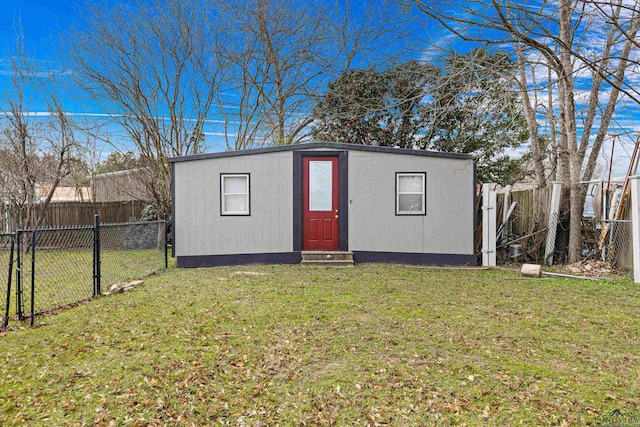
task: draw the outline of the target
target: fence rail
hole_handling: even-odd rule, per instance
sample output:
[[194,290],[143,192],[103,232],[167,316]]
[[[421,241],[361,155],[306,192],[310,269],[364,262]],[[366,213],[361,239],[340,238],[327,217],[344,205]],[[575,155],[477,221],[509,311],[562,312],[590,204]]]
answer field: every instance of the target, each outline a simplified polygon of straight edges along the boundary
[[[111,285],[141,278],[168,266],[166,221],[136,222],[113,224],[101,224],[96,214],[93,226],[63,227],[52,227],[17,231],[11,234],[0,234],[0,260],[7,273],[6,280],[0,287],[0,297],[3,303],[2,326],[6,328],[9,318],[13,315],[20,320],[30,319],[32,326],[36,315],[52,311],[88,300],[100,294]],[[14,292],[12,293],[13,276],[15,280]],[[11,263],[15,256],[15,266]]]

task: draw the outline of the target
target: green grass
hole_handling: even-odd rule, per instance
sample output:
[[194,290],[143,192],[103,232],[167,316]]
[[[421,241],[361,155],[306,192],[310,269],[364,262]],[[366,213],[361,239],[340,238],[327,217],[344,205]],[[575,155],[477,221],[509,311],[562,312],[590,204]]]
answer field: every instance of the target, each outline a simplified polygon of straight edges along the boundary
[[564,279],[525,279],[509,271],[455,270],[360,264],[351,270],[278,266],[175,270],[148,278],[143,286],[129,292],[102,298],[56,315],[37,318],[38,328],[13,330],[0,338],[0,425],[201,425],[292,426],[305,425],[482,426],[597,425],[602,414],[617,407],[640,414],[640,287],[625,278],[595,282]]
[[[78,251],[36,251],[35,288],[35,312],[37,313],[63,307],[93,297],[93,255],[91,250],[80,250]],[[160,251],[152,249],[149,250],[103,250],[101,254],[102,292],[106,291],[109,285],[142,278],[164,268],[164,254]],[[30,314],[31,282],[31,253],[24,255],[22,271],[23,283],[23,306],[26,314]],[[1,276],[0,288],[1,310],[4,315],[6,295],[6,277],[8,269],[8,253],[0,257],[0,267],[5,266]],[[9,316],[15,315],[16,310],[15,296],[16,282],[16,273],[14,269]]]

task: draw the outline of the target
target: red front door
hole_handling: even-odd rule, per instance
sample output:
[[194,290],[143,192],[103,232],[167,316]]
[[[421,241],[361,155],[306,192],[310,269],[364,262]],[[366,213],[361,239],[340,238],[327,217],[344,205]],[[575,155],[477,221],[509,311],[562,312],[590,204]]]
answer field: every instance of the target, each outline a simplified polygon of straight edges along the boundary
[[339,246],[339,181],[338,156],[324,157],[317,157],[303,157],[303,240],[302,244],[303,250],[337,250]]

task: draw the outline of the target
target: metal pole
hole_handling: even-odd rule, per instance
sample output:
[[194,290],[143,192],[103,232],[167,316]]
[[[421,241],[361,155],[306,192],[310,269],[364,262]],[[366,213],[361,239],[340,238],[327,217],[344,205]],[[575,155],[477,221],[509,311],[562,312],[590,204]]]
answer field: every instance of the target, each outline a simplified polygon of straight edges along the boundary
[[23,320],[22,303],[22,276],[21,272],[22,268],[22,231],[16,231],[16,259],[17,263],[16,274],[16,316],[18,320]]
[[168,238],[167,233],[168,235],[168,230],[167,217],[165,212],[164,217],[164,253],[165,269],[169,268],[168,267]]
[[11,234],[10,239],[9,268],[8,274],[7,285],[6,297],[5,314],[3,323],[2,327],[5,328],[8,326],[8,322],[10,306],[10,301],[11,287],[13,266],[14,256],[13,258],[14,253],[15,243],[14,236]]
[[100,244],[100,225],[99,214],[95,214],[94,219],[94,263],[95,277],[94,275],[95,282],[94,295],[101,295],[101,266],[100,257],[101,253]]
[[93,242],[92,265],[92,270],[93,290],[92,292],[94,297],[97,293],[97,273],[96,262],[97,258],[96,251],[97,247],[96,242],[96,233],[95,218],[95,214],[94,216],[93,238]]
[[607,210],[609,201],[608,194],[609,191],[608,184],[606,189],[605,190],[604,184],[604,180],[602,180],[601,185],[601,218],[603,220],[609,219],[607,217]]
[[31,306],[31,317],[30,324],[33,328],[34,324],[35,310],[35,272],[36,258],[35,260],[36,254],[36,234],[35,230],[30,233],[32,233],[32,241],[31,248],[32,252],[31,261],[31,294],[30,298]]

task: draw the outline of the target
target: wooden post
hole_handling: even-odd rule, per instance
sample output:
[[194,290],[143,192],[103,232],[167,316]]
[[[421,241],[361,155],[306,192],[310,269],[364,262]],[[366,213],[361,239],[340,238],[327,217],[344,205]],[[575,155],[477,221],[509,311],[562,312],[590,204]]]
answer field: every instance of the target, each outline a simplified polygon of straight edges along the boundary
[[482,208],[483,214],[483,230],[482,261],[483,266],[496,266],[496,203],[497,199],[496,192],[491,189],[491,184],[483,184],[483,204]]
[[559,216],[561,189],[561,183],[558,181],[553,181],[551,203],[547,231],[547,235],[544,260],[546,265],[552,265],[553,261],[553,256],[555,249],[556,232]]
[[633,256],[633,267],[634,283],[640,283],[640,176],[637,175],[630,178],[631,182],[631,206],[632,228]]

